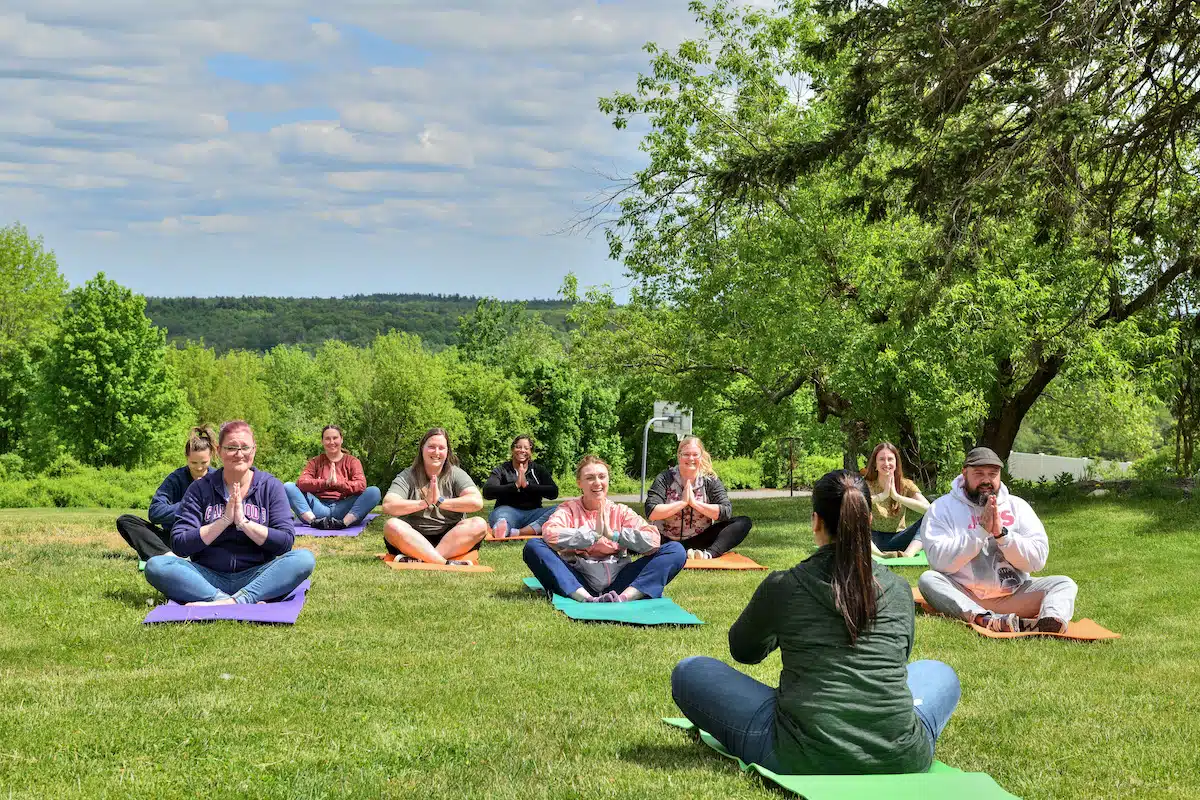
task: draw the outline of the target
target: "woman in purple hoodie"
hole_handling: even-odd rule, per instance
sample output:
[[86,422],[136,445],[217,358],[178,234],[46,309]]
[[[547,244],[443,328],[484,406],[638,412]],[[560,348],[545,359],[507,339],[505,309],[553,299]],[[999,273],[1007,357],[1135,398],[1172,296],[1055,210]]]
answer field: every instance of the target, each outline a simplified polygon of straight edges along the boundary
[[192,605],[250,604],[285,597],[313,572],[315,561],[311,551],[293,550],[294,530],[291,511],[283,484],[268,472],[252,470],[256,444],[250,426],[243,420],[224,423],[217,438],[223,467],[193,482],[185,492],[172,533],[172,555],[159,555],[148,560],[145,572],[148,582],[178,603]]

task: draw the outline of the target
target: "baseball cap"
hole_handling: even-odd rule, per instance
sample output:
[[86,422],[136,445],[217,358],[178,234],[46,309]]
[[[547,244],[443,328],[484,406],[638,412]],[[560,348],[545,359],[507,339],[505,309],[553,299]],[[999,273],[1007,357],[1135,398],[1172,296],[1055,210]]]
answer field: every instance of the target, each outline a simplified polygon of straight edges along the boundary
[[992,449],[980,446],[969,451],[964,462],[964,466],[996,466],[1003,467],[1004,463]]

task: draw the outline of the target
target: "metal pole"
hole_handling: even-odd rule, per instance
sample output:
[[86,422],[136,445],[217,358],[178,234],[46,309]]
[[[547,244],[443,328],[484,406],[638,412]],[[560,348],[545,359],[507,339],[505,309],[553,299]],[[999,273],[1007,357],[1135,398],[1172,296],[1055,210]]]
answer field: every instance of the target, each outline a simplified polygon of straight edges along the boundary
[[645,490],[647,459],[648,435],[651,427],[654,422],[661,421],[666,421],[670,417],[654,417],[645,424],[643,435],[643,443],[641,469],[641,487],[640,491],[639,502],[644,502],[645,498]]
[[789,443],[789,497],[794,497],[794,482],[793,478],[794,468],[794,438],[789,437],[788,441]]

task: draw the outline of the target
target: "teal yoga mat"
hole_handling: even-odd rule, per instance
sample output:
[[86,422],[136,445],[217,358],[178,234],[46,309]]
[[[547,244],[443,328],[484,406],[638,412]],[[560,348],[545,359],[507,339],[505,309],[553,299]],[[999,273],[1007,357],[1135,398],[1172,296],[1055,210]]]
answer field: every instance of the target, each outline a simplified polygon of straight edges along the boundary
[[[1000,787],[988,774],[963,772],[936,760],[929,772],[892,775],[780,775],[756,764],[747,764],[731,754],[711,735],[701,730],[700,737],[703,742],[722,756],[734,760],[744,772],[753,770],[766,779],[808,800],[874,800],[881,798],[898,800],[1020,800]],[[662,718],[666,724],[689,731],[696,727],[687,718]]]
[[[573,620],[614,622],[636,625],[702,625],[703,621],[679,606],[668,598],[652,598],[620,603],[584,603],[555,594],[551,598],[554,607]],[[545,591],[536,577],[526,577],[523,582],[527,588],[533,591]]]
[[914,556],[909,557],[881,558],[877,556],[872,556],[876,561],[886,566],[929,566],[929,564],[926,553],[922,550]]

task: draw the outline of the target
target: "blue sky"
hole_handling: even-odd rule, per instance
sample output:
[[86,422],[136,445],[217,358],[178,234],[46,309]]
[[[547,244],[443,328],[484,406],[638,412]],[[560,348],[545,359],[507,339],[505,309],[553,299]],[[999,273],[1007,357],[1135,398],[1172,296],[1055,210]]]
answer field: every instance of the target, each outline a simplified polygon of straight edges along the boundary
[[444,292],[517,298],[554,297],[566,273],[574,271],[583,285],[625,283],[620,266],[609,261],[603,236],[562,233],[609,183],[603,175],[630,174],[642,165],[637,132],[617,132],[596,108],[596,97],[633,87],[638,72],[647,70],[645,41],[671,46],[698,31],[683,0],[566,3],[553,0],[347,0],[336,5],[306,0],[181,0],[165,3],[130,0],[8,0],[0,11],[0,82],[6,109],[0,116],[0,225],[19,220],[56,252],[62,271],[74,285],[101,271],[146,295],[254,294],[324,296],[366,292]]

